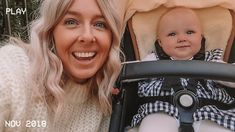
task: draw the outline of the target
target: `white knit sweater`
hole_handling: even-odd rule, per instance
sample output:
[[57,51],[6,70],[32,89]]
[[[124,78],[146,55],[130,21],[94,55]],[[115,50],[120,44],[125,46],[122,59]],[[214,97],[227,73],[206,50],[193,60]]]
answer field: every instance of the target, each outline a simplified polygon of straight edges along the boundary
[[[0,131],[3,132],[55,132],[107,132],[109,124],[109,117],[104,117],[100,111],[96,106],[94,101],[87,100],[78,89],[79,85],[71,81],[65,84],[66,94],[68,98],[65,99],[66,104],[59,121],[55,123],[56,129],[51,130],[52,123],[53,117],[49,113],[45,103],[41,101],[36,101],[31,98],[34,89],[27,84],[31,81],[28,78],[28,73],[30,65],[29,58],[23,49],[17,46],[12,45],[8,45],[0,48]],[[75,99],[70,100],[70,96],[78,97]]]

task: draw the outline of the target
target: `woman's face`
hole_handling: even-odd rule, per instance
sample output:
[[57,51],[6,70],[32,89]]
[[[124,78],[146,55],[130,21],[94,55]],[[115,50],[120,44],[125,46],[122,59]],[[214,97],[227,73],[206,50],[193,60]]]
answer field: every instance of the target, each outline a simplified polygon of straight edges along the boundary
[[65,15],[56,26],[53,32],[55,43],[56,49],[56,53],[61,60],[66,74],[74,79],[78,82],[82,83],[96,74],[98,70],[102,67],[106,60],[108,56],[112,41],[112,34],[111,29],[108,24],[100,10],[95,0],[74,0],[71,6]]

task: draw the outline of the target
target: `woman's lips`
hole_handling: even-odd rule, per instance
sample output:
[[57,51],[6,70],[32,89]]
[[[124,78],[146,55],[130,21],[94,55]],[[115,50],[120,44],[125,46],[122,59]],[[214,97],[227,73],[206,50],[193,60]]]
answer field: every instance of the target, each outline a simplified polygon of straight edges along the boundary
[[96,52],[90,51],[88,52],[74,52],[72,53],[74,57],[78,60],[89,60],[93,59],[96,55]]

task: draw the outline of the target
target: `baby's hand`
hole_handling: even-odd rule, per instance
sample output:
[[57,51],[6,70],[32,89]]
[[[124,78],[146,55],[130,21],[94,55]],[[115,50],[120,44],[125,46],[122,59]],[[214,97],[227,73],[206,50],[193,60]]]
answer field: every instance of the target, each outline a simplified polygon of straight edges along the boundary
[[111,92],[112,92],[113,95],[118,95],[120,91],[118,88],[113,88]]

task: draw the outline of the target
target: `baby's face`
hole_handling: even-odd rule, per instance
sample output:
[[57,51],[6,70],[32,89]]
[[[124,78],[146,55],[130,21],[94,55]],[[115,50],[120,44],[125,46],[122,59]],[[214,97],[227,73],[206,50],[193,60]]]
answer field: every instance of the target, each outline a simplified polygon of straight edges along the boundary
[[191,58],[196,54],[198,53],[201,47],[202,32],[200,23],[199,19],[196,14],[192,11],[188,9],[182,8],[176,8],[178,9],[174,9],[163,16],[159,23],[158,36],[160,46],[162,47],[166,54],[167,54],[177,60],[186,60]]

